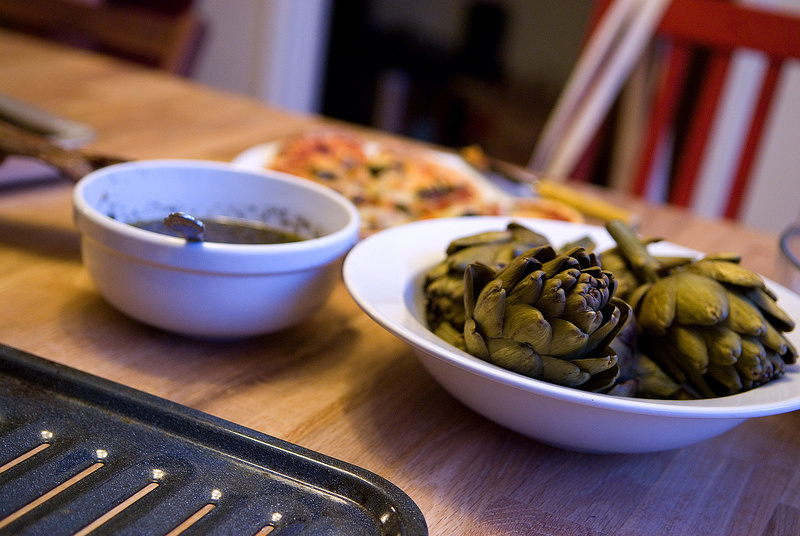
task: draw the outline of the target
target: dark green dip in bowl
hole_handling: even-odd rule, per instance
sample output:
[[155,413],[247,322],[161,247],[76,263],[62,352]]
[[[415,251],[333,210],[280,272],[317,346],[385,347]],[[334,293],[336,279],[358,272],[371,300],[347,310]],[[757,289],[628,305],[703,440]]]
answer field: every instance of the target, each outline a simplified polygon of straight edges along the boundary
[[[302,241],[306,238],[296,233],[280,229],[252,220],[212,216],[198,218],[204,225],[204,241],[209,242],[239,244],[276,244]],[[153,220],[141,221],[131,223],[134,227],[166,235],[180,237],[179,233],[169,228],[162,218]]]

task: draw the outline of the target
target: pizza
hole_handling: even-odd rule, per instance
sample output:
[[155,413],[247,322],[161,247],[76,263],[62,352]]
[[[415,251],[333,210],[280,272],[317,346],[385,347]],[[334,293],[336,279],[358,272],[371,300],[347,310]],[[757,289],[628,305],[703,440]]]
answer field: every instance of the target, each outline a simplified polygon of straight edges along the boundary
[[264,165],[269,168],[305,178],[327,186],[347,197],[358,207],[362,220],[362,234],[367,234],[396,225],[426,218],[473,215],[515,215],[579,221],[581,216],[565,205],[537,198],[513,198],[490,184],[456,155],[424,149],[400,142],[370,140],[360,135],[340,130],[326,130],[301,133],[281,140],[273,155]]

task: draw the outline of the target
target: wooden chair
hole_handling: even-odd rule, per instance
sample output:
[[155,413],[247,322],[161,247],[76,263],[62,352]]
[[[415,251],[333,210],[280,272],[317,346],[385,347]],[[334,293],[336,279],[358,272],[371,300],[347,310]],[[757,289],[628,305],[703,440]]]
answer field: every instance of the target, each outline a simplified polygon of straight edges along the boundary
[[688,207],[695,191],[701,164],[709,146],[712,125],[720,108],[726,77],[731,67],[733,51],[740,49],[761,51],[767,58],[768,65],[755,106],[752,110],[741,110],[751,114],[725,207],[724,216],[734,219],[738,217],[768,119],[781,72],[787,59],[800,57],[800,18],[783,13],[761,10],[722,0],[674,0],[659,28],[658,34],[669,41],[668,56],[664,62],[661,80],[655,94],[652,110],[633,183],[633,192],[642,195],[651,175],[651,170],[668,124],[674,124],[679,117],[681,91],[689,88],[691,60],[694,50],[701,49],[707,54],[705,71],[699,80],[699,90],[692,100],[694,105],[688,114],[689,120],[681,146],[675,148],[676,159],[669,195],[669,202]]
[[196,14],[188,8],[172,12],[126,2],[101,2],[85,3],[78,0],[0,0],[0,26],[115,55],[182,75],[188,74],[201,36],[202,26]]
[[[733,219],[738,217],[768,119],[782,69],[788,59],[800,59],[800,17],[786,13],[747,6],[729,0],[671,0],[654,30],[653,39],[658,45],[658,54],[650,64],[655,70],[655,82],[640,139],[625,139],[623,143],[638,143],[632,177],[627,183],[634,194],[643,195],[651,184],[656,167],[667,174],[667,202],[689,207],[695,194],[702,163],[710,144],[715,119],[721,108],[725,85],[735,51],[747,49],[761,52],[767,59],[768,66],[754,107],[741,110],[747,128],[730,188],[725,193],[724,216]],[[566,174],[572,176],[579,167],[586,177],[586,170],[591,169],[592,153],[600,145],[595,137],[594,143],[584,143],[580,148],[583,152],[570,161],[572,167]],[[613,6],[613,0],[598,0],[595,7],[600,16]],[[675,141],[670,146],[671,161],[664,164],[662,150],[673,133]],[[601,129],[598,123],[592,125],[596,132]],[[603,112],[610,112],[610,104]]]

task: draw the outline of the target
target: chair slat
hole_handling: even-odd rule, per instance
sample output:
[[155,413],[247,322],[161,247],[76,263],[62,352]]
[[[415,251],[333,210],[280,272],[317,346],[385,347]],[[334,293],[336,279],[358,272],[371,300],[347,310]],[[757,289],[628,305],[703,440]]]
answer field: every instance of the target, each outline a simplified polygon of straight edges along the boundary
[[711,54],[706,71],[697,104],[693,109],[686,140],[682,147],[669,198],[670,202],[682,206],[690,206],[694,189],[707,147],[727,75],[731,58],[730,51],[718,51]]
[[702,46],[717,49],[751,48],[772,56],[789,57],[800,57],[800,24],[793,13],[750,7],[729,0],[673,0],[658,29],[658,34],[667,35]]
[[769,114],[784,61],[774,57],[768,67],[751,122],[734,179],[724,216],[733,220],[739,217],[742,203],[747,192],[752,172],[758,153],[759,145]]
[[643,197],[646,193],[649,180],[659,146],[663,140],[665,132],[674,120],[678,107],[681,94],[687,77],[691,52],[690,48],[682,44],[668,43],[664,61],[664,71],[657,90],[652,107],[652,113],[649,118],[640,156],[632,186],[632,192]]

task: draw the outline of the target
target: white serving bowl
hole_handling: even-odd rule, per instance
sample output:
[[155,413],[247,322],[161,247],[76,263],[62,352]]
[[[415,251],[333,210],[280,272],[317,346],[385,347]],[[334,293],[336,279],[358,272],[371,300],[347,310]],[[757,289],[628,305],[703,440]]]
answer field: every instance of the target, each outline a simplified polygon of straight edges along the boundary
[[[454,239],[483,231],[504,229],[511,218],[506,217],[469,217],[420,221],[383,231],[361,241],[346,257],[344,267],[345,284],[360,307],[380,325],[411,346],[423,365],[445,389],[472,409],[499,424],[547,444],[572,450],[602,453],[650,452],[686,446],[721,434],[749,418],[788,412],[800,408],[800,372],[798,365],[788,366],[785,376],[756,389],[732,396],[702,400],[682,401],[635,399],[587,392],[525,377],[472,356],[449,345],[430,332],[425,323],[422,283],[425,272],[443,259],[447,245]],[[600,252],[615,244],[604,229],[592,226],[534,219],[512,218],[524,225],[545,235],[555,246],[588,235],[594,239]],[[793,318],[800,319],[800,297],[768,280],[768,285],[779,296],[779,303]],[[660,255],[684,255],[698,252],[666,243],[659,243],[650,249]],[[787,335],[796,347],[800,345],[798,334],[794,332]]]
[[[295,324],[316,310],[327,298],[340,276],[341,259],[358,239],[359,217],[356,206],[339,194],[308,181],[274,171],[246,169],[233,164],[188,160],[151,160],[113,165],[91,173],[78,182],[73,193],[74,220],[82,235],[82,258],[98,290],[115,308],[144,323],[189,336],[208,338],[242,337],[273,332]],[[274,227],[297,232],[308,239],[293,243],[248,245],[204,242],[193,242],[133,227],[130,223],[161,218],[177,210],[200,217],[223,216],[257,220]]]

